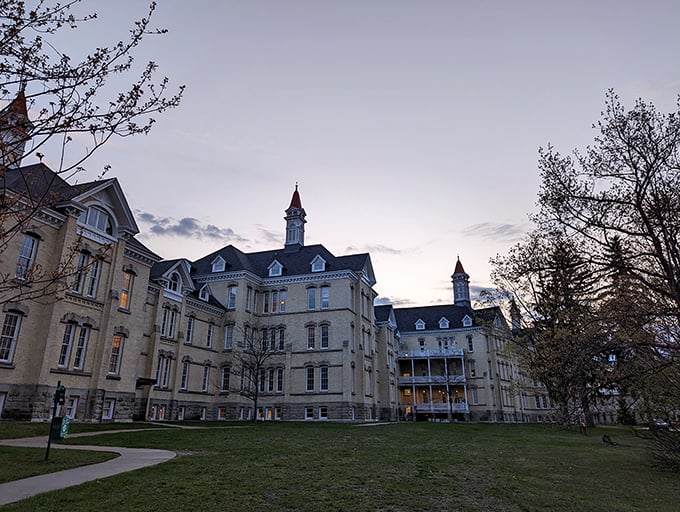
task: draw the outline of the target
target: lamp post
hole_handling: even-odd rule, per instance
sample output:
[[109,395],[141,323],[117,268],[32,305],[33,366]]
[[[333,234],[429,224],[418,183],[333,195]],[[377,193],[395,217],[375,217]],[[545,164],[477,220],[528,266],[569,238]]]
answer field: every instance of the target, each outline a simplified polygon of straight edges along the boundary
[[61,385],[61,381],[59,380],[54,394],[53,401],[53,408],[52,417],[50,425],[50,429],[45,457],[45,461],[48,460],[53,434],[55,428],[55,424],[58,424],[60,430],[61,426],[61,421],[57,418],[56,414],[58,405],[63,405],[65,402],[65,387]]

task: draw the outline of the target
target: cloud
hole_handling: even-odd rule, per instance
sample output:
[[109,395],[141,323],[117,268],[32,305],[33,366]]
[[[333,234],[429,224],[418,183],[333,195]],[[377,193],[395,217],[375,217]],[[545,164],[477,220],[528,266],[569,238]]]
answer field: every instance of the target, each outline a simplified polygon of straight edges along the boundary
[[346,247],[345,252],[348,253],[366,252],[371,253],[380,253],[393,255],[397,255],[404,254],[405,251],[397,249],[380,244],[370,245],[363,246],[359,248],[355,246],[350,246]]
[[279,232],[273,231],[269,229],[262,225],[256,225],[257,228],[263,236],[264,241],[273,243],[280,244],[284,239],[283,235]]
[[525,226],[518,224],[501,224],[486,222],[470,225],[462,230],[462,234],[466,236],[475,236],[475,237],[507,242],[518,241],[523,237],[526,232]]
[[385,305],[390,304],[396,307],[403,306],[409,306],[415,304],[412,300],[404,298],[392,297],[383,296],[375,298],[374,305]]
[[212,224],[205,224],[195,218],[189,217],[185,217],[181,219],[176,219],[168,217],[158,217],[148,212],[136,210],[135,213],[139,221],[149,225],[148,232],[154,235],[201,239],[206,239],[241,242],[246,242],[247,240],[234,232],[232,228],[222,228]]

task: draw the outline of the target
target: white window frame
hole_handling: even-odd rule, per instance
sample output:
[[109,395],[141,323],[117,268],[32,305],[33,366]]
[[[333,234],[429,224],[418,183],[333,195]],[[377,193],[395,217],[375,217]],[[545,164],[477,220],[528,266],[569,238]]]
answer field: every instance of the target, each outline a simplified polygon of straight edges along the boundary
[[224,350],[232,350],[233,346],[234,325],[229,324],[225,326],[225,331],[224,344],[223,346]]
[[190,362],[188,361],[184,361],[183,363],[181,379],[180,386],[181,391],[186,391],[188,388],[189,377],[190,371]]
[[227,309],[235,309],[236,307],[237,295],[237,286],[233,285],[232,285],[228,287],[227,298]]
[[325,285],[320,287],[320,309],[330,309],[330,286]]
[[324,392],[328,392],[329,388],[329,366],[321,366],[319,369],[319,391]]
[[25,280],[27,275],[32,268],[36,258],[39,239],[40,238],[30,233],[25,233],[20,248],[15,275],[16,279]]
[[120,374],[120,370],[124,347],[125,341],[125,337],[120,334],[115,334],[113,338],[110,357],[109,362],[108,374],[116,376]]
[[308,394],[314,392],[315,380],[315,368],[311,366],[307,366],[305,369],[305,390]]
[[213,340],[214,328],[214,324],[212,323],[208,323],[206,338],[206,347],[208,348],[212,348]]
[[221,391],[229,391],[230,382],[231,368],[230,366],[221,366]]
[[127,311],[130,310],[130,305],[131,295],[133,288],[135,275],[131,272],[125,271],[127,272],[123,272],[123,285],[119,297],[119,308]]
[[102,411],[102,420],[110,420],[114,418],[115,410],[116,398],[105,398],[103,402]]
[[189,316],[187,320],[186,341],[187,344],[192,344],[193,340],[193,336],[195,327],[195,319],[193,316]]
[[64,333],[62,337],[62,342],[60,346],[60,350],[57,365],[60,368],[67,368],[70,361],[70,357],[76,330],[77,324],[68,322],[64,325]]
[[89,340],[90,332],[90,328],[86,326],[81,326],[79,331],[78,340],[76,345],[76,349],[74,354],[73,367],[74,370],[82,370],[84,366],[87,351],[87,347]]
[[211,367],[207,365],[203,367],[203,373],[202,386],[201,391],[204,392],[208,392],[209,388],[210,368]]
[[330,342],[330,333],[329,324],[321,324],[319,327],[319,349],[328,349]]
[[3,322],[2,330],[0,334],[0,362],[7,363],[12,363],[20,330],[23,315],[17,312],[10,311],[6,313]]

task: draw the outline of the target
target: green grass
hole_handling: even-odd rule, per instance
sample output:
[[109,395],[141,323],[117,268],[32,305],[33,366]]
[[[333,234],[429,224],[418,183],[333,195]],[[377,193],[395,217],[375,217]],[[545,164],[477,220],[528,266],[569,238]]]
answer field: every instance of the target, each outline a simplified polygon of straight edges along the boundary
[[[220,423],[218,428],[203,430],[170,429],[135,433],[107,434],[68,442],[173,449],[182,455],[164,464],[40,496],[6,507],[7,511],[83,511],[97,509],[136,511],[172,510],[383,511],[457,510],[462,511],[676,511],[680,502],[678,475],[660,472],[651,467],[643,442],[626,429],[591,429],[588,436],[539,425],[498,425],[415,423],[378,426],[358,426],[335,424],[283,423],[253,425]],[[619,445],[607,446],[600,441],[605,432]]]
[[[47,436],[49,432],[49,424],[45,423],[38,423],[2,422],[0,425],[0,439],[7,439],[29,437]],[[142,423],[75,423],[70,423],[69,432],[71,434],[76,433],[112,430],[120,430],[150,428],[156,429],[163,428],[163,424]]]
[[49,459],[45,461],[45,449],[25,448],[19,448],[0,446],[0,483],[6,482],[38,475],[60,471],[101,462],[114,458],[119,455],[114,453],[51,449]]

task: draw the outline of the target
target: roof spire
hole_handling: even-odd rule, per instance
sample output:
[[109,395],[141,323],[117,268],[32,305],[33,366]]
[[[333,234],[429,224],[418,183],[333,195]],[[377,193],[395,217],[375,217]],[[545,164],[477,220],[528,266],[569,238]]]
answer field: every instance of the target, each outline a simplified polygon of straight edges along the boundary
[[304,246],[304,226],[306,213],[302,206],[297,182],[296,180],[295,188],[289,208],[285,211],[286,215],[284,218],[286,221],[286,237],[285,246],[287,251],[295,251]]

